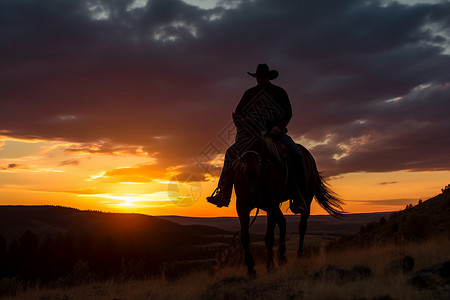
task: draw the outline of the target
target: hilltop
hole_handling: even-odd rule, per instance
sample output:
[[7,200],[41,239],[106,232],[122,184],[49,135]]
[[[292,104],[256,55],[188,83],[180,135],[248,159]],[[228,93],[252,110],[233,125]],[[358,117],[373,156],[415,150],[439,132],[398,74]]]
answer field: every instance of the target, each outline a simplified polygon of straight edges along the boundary
[[57,206],[0,206],[0,232],[6,239],[10,240],[19,238],[26,230],[31,230],[39,236],[66,234],[77,236],[88,234],[96,236],[103,235],[111,235],[119,237],[143,235],[150,239],[159,238],[163,244],[174,237],[177,237],[171,243],[183,243],[187,241],[195,242],[207,235],[223,234],[228,232],[209,226],[198,225],[192,226],[185,226],[166,220],[157,217],[140,214],[130,213],[108,213],[97,211],[84,211],[72,208]]
[[450,189],[444,189],[442,193],[425,201],[421,201],[416,205],[408,205],[404,210],[390,214],[388,218],[382,217],[377,221],[371,222],[361,227],[358,233],[344,237],[338,241],[329,245],[329,248],[339,249],[340,248],[347,248],[389,243],[416,242],[424,241],[433,237],[442,236],[450,239]]

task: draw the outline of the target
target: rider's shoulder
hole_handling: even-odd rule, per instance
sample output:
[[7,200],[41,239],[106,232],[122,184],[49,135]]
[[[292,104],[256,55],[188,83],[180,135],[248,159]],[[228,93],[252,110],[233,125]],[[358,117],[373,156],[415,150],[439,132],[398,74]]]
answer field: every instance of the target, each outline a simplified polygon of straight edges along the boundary
[[246,93],[250,93],[255,92],[261,90],[261,87],[259,85],[255,85],[255,86],[249,88],[244,92]]
[[257,85],[255,86],[254,86],[250,88],[249,88],[244,92],[243,97],[252,97],[259,93],[261,91],[261,87]]
[[256,95],[262,91],[269,92],[269,93],[286,94],[287,96],[287,92],[281,87],[277,85],[271,83],[263,86],[257,85],[252,87],[248,89],[244,92],[244,97],[251,97]]
[[285,89],[279,86],[274,84],[270,84],[270,88],[275,90],[279,90],[278,91],[286,93]]

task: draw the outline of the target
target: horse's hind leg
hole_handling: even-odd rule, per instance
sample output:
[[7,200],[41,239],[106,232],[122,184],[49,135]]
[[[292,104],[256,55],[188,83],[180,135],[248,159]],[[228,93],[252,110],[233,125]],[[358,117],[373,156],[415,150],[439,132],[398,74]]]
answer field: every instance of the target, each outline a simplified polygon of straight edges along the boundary
[[307,228],[307,222],[310,215],[310,212],[308,211],[301,215],[301,219],[299,225],[299,232],[300,236],[299,241],[299,247],[297,253],[297,257],[300,258],[303,254],[304,240]]
[[287,262],[287,258],[285,257],[286,249],[286,243],[285,245],[286,237],[286,220],[280,208],[278,207],[276,211],[276,221],[278,225],[280,233],[279,234],[279,251],[278,249],[279,258],[278,256],[280,266],[286,264]]
[[250,243],[249,224],[249,220],[250,218],[249,213],[245,213],[247,214],[239,214],[239,218],[241,226],[241,242],[243,246],[245,254],[245,261],[248,271],[248,275],[251,276],[255,276],[256,272],[254,268],[255,263],[253,257],[250,252]]
[[266,266],[268,272],[272,271],[274,267],[273,255],[274,237],[274,231],[276,223],[276,218],[273,211],[272,212],[268,212],[267,217],[267,225],[265,237],[265,241],[267,252],[267,262]]

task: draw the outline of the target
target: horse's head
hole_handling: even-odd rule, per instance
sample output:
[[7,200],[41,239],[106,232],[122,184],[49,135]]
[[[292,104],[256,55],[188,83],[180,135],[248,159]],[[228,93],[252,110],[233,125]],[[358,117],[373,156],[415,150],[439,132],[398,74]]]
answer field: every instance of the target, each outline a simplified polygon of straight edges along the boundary
[[258,172],[259,160],[260,160],[259,153],[261,141],[261,131],[256,125],[252,117],[235,114],[233,112],[233,120],[237,130],[236,135],[236,142],[241,159],[241,164],[244,170],[244,173],[247,178],[251,180],[255,179]]
[[236,126],[237,130],[236,138],[236,142],[241,159],[241,164],[243,168],[246,177],[251,180],[255,179],[258,171],[259,161],[260,159],[259,154],[262,136],[261,131],[255,124],[254,119],[248,116],[244,116],[233,114],[233,120]]

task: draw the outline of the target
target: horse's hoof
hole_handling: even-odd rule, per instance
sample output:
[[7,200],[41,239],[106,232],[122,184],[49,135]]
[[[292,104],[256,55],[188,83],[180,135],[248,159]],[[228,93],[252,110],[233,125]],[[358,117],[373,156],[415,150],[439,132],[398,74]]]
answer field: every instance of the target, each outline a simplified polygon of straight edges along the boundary
[[273,261],[269,261],[271,262],[268,262],[266,266],[267,270],[268,274],[269,273],[274,270],[275,266]]
[[288,262],[286,257],[284,256],[280,257],[279,258],[279,266],[283,266],[284,265],[288,263],[286,262]]
[[247,274],[247,276],[251,279],[256,279],[257,275],[256,276],[256,271],[254,270],[249,270]]

